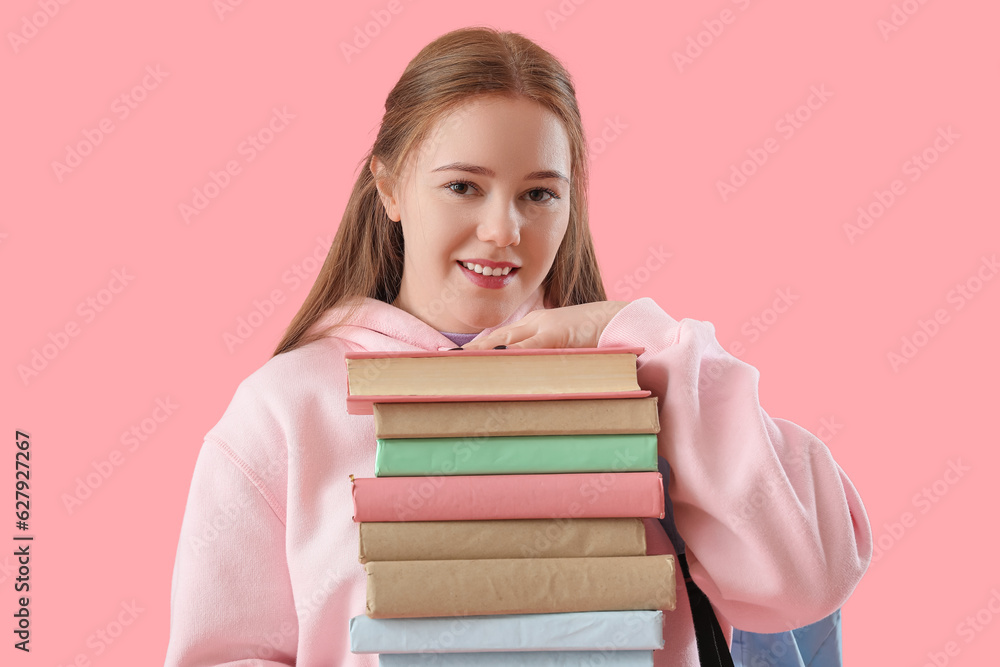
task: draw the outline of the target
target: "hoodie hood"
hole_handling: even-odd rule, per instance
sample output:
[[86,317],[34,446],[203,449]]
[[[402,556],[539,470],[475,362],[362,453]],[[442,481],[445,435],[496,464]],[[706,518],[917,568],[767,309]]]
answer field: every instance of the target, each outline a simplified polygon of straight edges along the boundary
[[[409,351],[413,350],[436,351],[442,348],[455,348],[453,342],[433,327],[417,317],[395,306],[366,296],[361,306],[348,324],[337,329],[331,335],[353,344],[362,350],[373,351]],[[544,289],[540,285],[535,292],[505,320],[494,327],[485,329],[472,340],[476,340],[498,328],[517,322],[531,311],[544,308]],[[348,310],[348,305],[340,305],[326,311],[307,331],[307,336],[332,326],[342,319]]]

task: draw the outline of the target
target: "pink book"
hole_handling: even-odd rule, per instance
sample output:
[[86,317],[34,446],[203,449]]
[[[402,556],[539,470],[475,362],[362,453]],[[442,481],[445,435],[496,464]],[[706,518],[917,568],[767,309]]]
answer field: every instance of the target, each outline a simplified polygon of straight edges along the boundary
[[358,478],[351,476],[354,505],[354,521],[361,522],[581,518],[664,518],[663,481],[659,472],[625,472],[619,473],[583,473]]
[[[419,391],[408,393],[383,394],[376,392],[355,392],[348,382],[347,412],[354,415],[373,414],[372,404],[376,402],[433,402],[541,400],[644,398],[650,395],[650,391],[641,389],[636,382],[636,368],[634,357],[624,374],[606,378],[607,382],[617,388],[610,390],[590,389],[586,391],[556,390],[546,386],[550,381],[555,387],[572,375],[573,365],[565,367],[568,372],[555,372],[535,380],[528,379],[526,391],[505,393],[504,389],[510,382],[492,381],[487,377],[481,384],[488,388],[488,393],[473,391],[457,391],[447,394],[436,391]],[[607,347],[603,348],[556,348],[485,350],[411,351],[385,351],[353,352],[345,354],[345,362],[350,370],[353,360],[440,358],[444,360],[490,356],[522,359],[531,356],[562,357],[569,355],[633,355],[637,358],[645,349],[641,347]],[[460,373],[448,363],[435,366],[443,374],[432,379],[447,382],[450,376],[468,382],[470,377],[480,378],[483,373]],[[369,375],[378,376],[382,370],[377,362],[365,371],[357,370],[359,382]],[[579,378],[583,383],[592,378],[584,371]],[[512,377],[509,373],[501,372],[497,377]],[[442,387],[440,381],[433,386]]]

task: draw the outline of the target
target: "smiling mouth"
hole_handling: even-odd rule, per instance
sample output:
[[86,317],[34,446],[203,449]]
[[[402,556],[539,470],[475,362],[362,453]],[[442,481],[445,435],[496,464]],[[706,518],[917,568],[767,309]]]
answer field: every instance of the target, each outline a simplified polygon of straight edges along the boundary
[[456,259],[456,263],[463,267],[480,275],[487,276],[505,276],[518,271],[520,267],[513,267],[495,268],[487,267],[469,262],[463,262]]

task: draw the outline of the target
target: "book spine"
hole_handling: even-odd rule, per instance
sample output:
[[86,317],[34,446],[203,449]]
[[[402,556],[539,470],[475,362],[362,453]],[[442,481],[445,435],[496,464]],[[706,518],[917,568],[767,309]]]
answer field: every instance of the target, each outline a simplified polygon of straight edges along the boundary
[[558,355],[526,355],[511,351],[499,356],[447,355],[434,358],[397,357],[366,360],[346,358],[347,363],[349,392],[352,396],[463,394],[488,393],[498,395],[637,390],[637,357],[631,354],[569,355],[565,357]]
[[351,618],[349,631],[352,653],[419,653],[424,655],[453,653],[519,651],[587,651],[611,647],[624,651],[660,649],[664,647],[663,629],[664,611],[638,610],[539,614],[393,619],[373,619],[363,614]]
[[554,401],[584,399],[616,399],[643,398],[651,396],[650,390],[637,389],[625,391],[573,392],[563,393],[507,394],[501,395],[497,394],[407,395],[348,395],[346,399],[347,413],[354,415],[373,414],[373,404],[378,403],[414,402],[435,403],[439,402],[506,401]]
[[590,558],[456,560],[416,561],[374,561],[364,564],[367,575],[367,599],[366,614],[372,618],[397,618],[624,610],[673,610],[675,606],[674,556],[669,555]]
[[625,472],[462,476],[355,478],[351,479],[355,522],[584,518],[664,518],[663,481],[659,472]]
[[400,476],[473,475],[487,475],[547,473],[622,472],[657,471],[657,434],[588,434],[584,435],[535,435],[474,438],[413,438],[377,439],[375,477]]
[[468,559],[639,556],[646,555],[645,526],[640,518],[611,519],[554,519],[490,521],[375,522],[359,524],[359,562]]
[[472,401],[421,403],[406,402],[392,403],[377,403],[373,405],[376,438],[479,437],[489,436],[636,433],[656,433],[660,430],[656,396],[643,398],[611,400],[601,399],[584,399],[549,401]]

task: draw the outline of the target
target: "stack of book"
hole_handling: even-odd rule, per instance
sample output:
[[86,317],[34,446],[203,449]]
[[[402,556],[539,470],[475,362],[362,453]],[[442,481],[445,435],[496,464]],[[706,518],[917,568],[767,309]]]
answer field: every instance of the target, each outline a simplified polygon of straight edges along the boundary
[[636,360],[643,348],[573,348],[354,353],[346,354],[349,414],[374,414],[377,448],[374,478],[351,478],[355,521],[359,523],[359,559],[367,573],[367,614],[350,619],[351,646],[354,653],[380,653],[380,665],[652,665],[652,651],[663,647],[662,613],[675,607],[674,560],[670,555],[647,556],[643,519],[664,517],[663,485],[657,469],[658,400],[637,385]]

